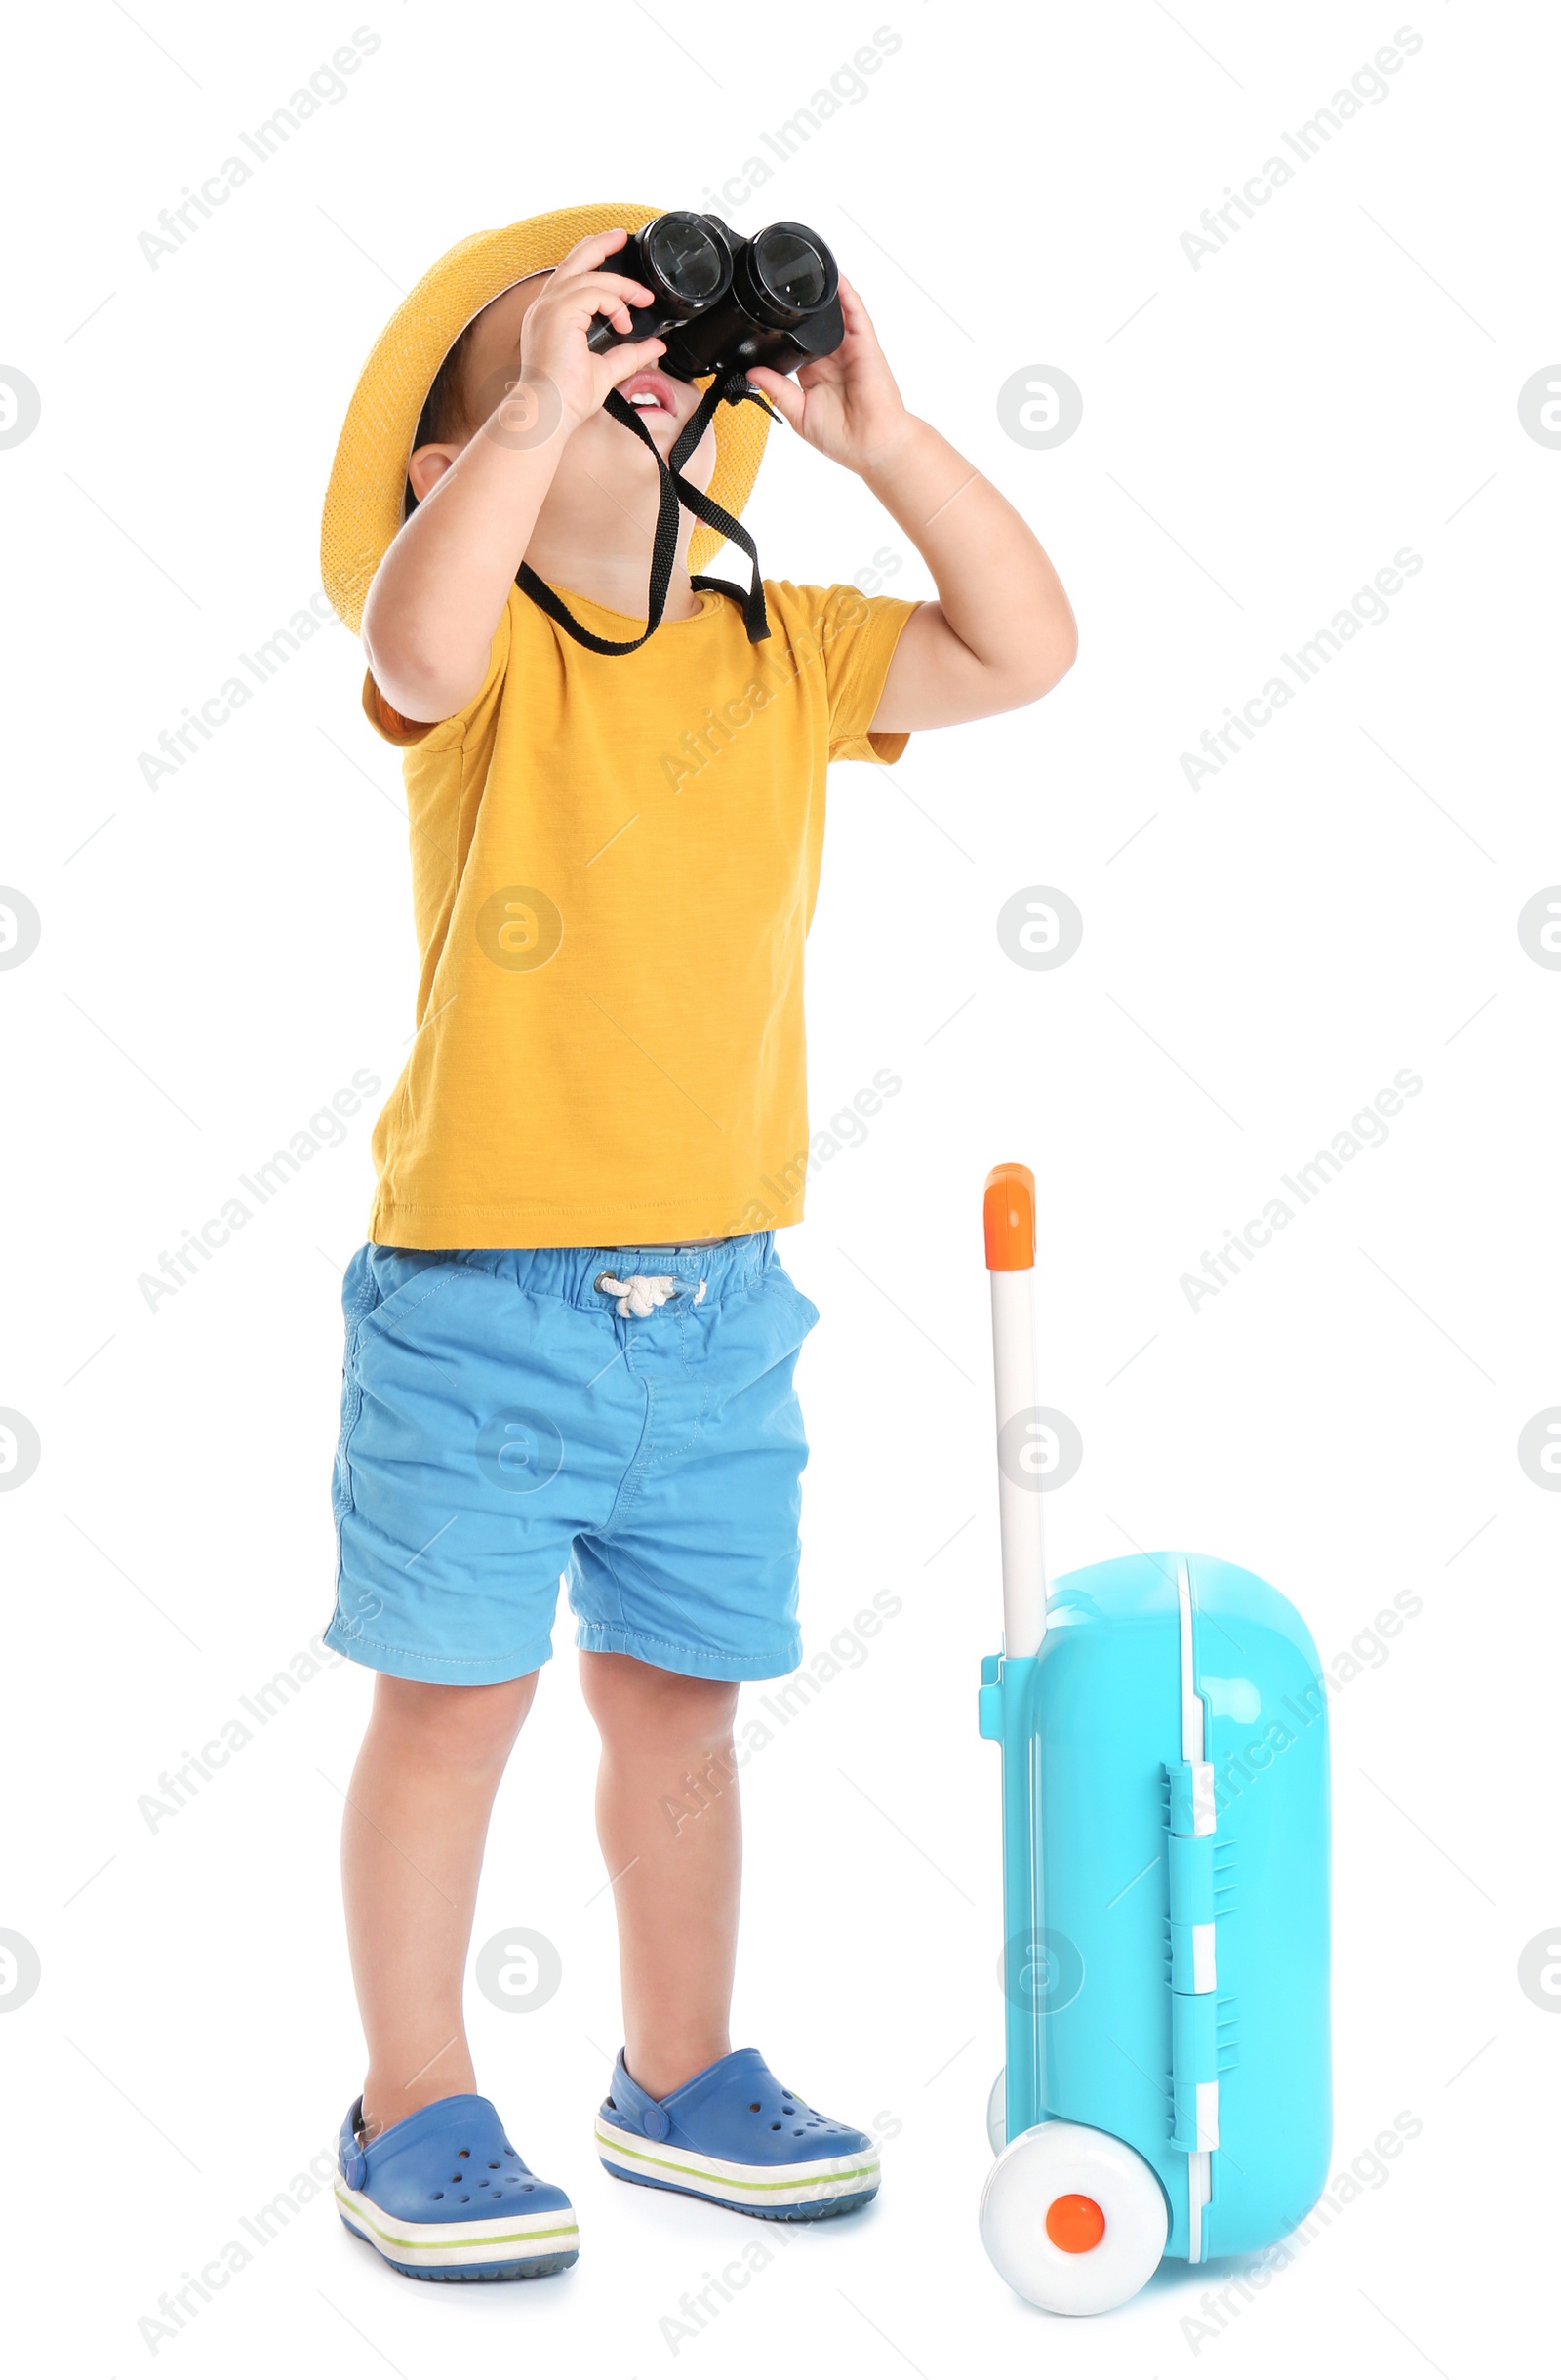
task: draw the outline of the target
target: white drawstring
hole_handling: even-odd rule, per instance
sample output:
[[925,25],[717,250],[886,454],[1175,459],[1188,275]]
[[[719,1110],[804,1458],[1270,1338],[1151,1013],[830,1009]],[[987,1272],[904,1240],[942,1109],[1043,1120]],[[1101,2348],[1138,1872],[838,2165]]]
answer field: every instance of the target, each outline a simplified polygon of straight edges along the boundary
[[[648,1276],[634,1273],[623,1282],[605,1271],[596,1277],[593,1285],[600,1293],[618,1298],[617,1311],[620,1317],[647,1317],[662,1305],[688,1288],[687,1282],[676,1276]],[[707,1287],[706,1279],[700,1278],[691,1302],[696,1305],[702,1301]]]

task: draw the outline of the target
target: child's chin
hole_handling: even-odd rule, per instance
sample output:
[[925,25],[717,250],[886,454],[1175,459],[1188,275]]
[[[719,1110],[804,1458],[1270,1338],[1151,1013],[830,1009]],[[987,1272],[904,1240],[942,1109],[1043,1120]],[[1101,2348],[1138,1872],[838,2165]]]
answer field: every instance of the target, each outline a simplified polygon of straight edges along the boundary
[[678,417],[660,407],[654,409],[634,408],[645,428],[661,443],[669,443],[676,437],[680,424]]

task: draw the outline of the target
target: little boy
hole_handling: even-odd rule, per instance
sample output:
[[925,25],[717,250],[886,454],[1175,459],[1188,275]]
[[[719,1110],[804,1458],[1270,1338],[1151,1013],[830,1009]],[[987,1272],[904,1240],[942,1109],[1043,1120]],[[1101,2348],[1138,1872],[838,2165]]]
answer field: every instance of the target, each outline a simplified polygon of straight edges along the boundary
[[[566,210],[462,242],[413,291],[365,367],[339,447],[324,521],[327,587],[365,643],[367,715],[405,754],[420,976],[413,1051],[377,1127],[371,1237],[347,1268],[342,1422],[333,1489],[340,1557],[331,1644],[380,1674],[343,1827],[344,1898],[369,2070],[340,2134],[341,2217],[398,2270],[425,2280],[533,2278],[574,2263],[579,2239],[567,2194],[531,2174],[475,2080],[461,2017],[462,1977],[490,1807],[549,1649],[559,1574],[567,1571],[585,1699],[603,1742],[596,1817],[620,1928],[624,2043],[596,2122],[600,2159],[618,2177],[791,2220],[851,2212],[877,2191],[878,2159],[865,2133],[821,2116],[728,2036],[740,1871],[737,1791],[674,1833],[661,1806],[729,1751],[740,1684],[796,1667],[799,1478],[807,1455],[792,1368],[816,1313],[781,1266],[774,1230],[801,1218],[806,1123],[802,954],[819,880],[826,761],[898,759],[910,731],[979,718],[1037,700],[1068,669],[1076,647],[1068,601],[1027,524],[931,426],[906,412],[861,301],[842,279],[843,343],[794,378],[756,367],[748,380],[817,453],[859,475],[920,551],[939,592],[925,603],[766,580],[767,638],[733,590],[690,580],[690,515],[683,510],[660,625],[647,635],[647,581],[662,475],[654,455],[603,402],[617,388],[666,459],[701,390],[656,368],[663,341],[626,336],[653,293],[611,262],[652,210],[606,206]],[[721,404],[682,474],[735,517],[749,490],[769,424],[758,402]],[[697,560],[718,543],[707,519],[691,544]],[[589,348],[604,317],[623,343]]]

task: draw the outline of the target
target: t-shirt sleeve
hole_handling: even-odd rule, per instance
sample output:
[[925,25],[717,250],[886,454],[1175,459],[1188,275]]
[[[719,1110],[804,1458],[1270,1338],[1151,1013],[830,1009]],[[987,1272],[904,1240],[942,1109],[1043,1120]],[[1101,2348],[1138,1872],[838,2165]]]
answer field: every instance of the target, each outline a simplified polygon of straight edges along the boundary
[[791,590],[802,606],[803,622],[819,639],[829,705],[828,758],[889,763],[899,760],[907,746],[908,733],[869,733],[870,722],[878,706],[899,638],[919,602],[886,595],[864,595],[856,585],[840,584],[825,587],[803,586]]
[[383,739],[397,747],[429,750],[458,746],[464,742],[473,723],[496,699],[509,664],[512,638],[512,607],[517,598],[517,589],[512,587],[492,638],[487,668],[481,684],[460,710],[441,722],[422,722],[402,717],[389,704],[376,682],[371,669],[365,672],[362,700],[364,711],[371,724]]

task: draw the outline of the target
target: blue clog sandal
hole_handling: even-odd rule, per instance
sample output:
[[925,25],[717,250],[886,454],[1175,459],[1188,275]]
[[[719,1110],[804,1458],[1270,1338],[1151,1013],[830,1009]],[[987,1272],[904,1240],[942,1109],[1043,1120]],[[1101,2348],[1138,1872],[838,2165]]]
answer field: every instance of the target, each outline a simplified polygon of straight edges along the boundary
[[635,2084],[619,2054],[610,2093],[598,2113],[596,2135],[601,2162],[616,2178],[706,2198],[731,2209],[772,2220],[812,2220],[854,2212],[876,2195],[880,2177],[879,2158],[867,2134],[821,2115],[778,2082],[757,2050],[745,2047],[719,2059],[660,2102]]
[[535,2177],[508,2142],[493,2103],[476,2094],[460,2094],[430,2103],[363,2144],[358,2137],[362,2101],[355,2101],[340,2129],[336,2196],[342,2222],[399,2272],[426,2281],[492,2281],[537,2278],[561,2272],[578,2260],[578,2226],[565,2192]]

